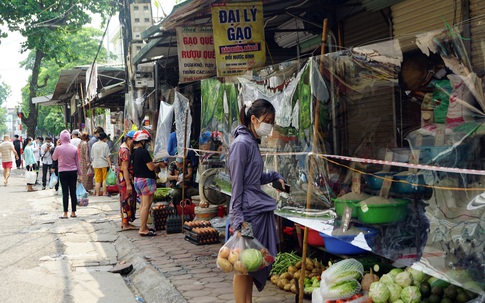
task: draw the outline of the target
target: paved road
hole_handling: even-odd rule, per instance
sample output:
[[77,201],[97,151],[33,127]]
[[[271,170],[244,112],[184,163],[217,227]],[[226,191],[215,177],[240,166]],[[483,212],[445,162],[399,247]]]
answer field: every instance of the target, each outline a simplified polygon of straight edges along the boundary
[[118,237],[115,223],[109,216],[117,212],[116,205],[112,199],[100,197],[96,203],[95,198],[89,208],[79,209],[78,218],[63,220],[58,218],[62,211],[61,204],[61,196],[54,196],[54,190],[42,190],[32,193],[27,192],[21,170],[14,169],[8,187],[0,185],[0,242],[0,302],[6,303],[41,302],[51,303],[60,302],[66,303],[87,302],[116,302],[129,303],[136,302],[135,296],[120,275],[107,272],[117,262],[118,255],[114,244]]

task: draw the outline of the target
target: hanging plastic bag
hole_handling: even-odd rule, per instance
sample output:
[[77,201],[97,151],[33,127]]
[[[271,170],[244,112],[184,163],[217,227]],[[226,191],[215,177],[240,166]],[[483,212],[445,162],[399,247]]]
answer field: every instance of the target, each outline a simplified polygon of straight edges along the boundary
[[54,188],[57,183],[58,183],[58,179],[57,175],[53,173],[53,174],[50,175],[49,186],[50,189]]
[[27,184],[32,185],[36,183],[36,181],[37,175],[35,171],[26,171],[25,174],[25,180]]
[[94,174],[93,170],[90,166],[87,171],[87,175],[89,176],[93,176]]
[[107,185],[116,185],[116,176],[112,169],[110,167],[108,170],[106,182]]
[[239,236],[236,232],[226,243],[219,251],[217,259],[217,267],[227,272],[233,272],[236,274],[246,275],[250,272],[254,272],[272,264],[274,261],[274,257],[269,252],[257,239],[243,236]]
[[83,183],[79,183],[76,189],[77,205],[82,206],[87,206],[89,203],[88,192],[87,192],[82,184]]

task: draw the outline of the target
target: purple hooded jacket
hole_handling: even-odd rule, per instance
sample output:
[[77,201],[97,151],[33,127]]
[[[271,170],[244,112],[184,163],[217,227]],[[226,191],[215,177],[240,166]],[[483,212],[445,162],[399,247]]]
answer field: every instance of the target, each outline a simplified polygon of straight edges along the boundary
[[58,160],[58,172],[71,171],[77,171],[78,175],[81,174],[78,149],[70,143],[70,135],[68,131],[62,131],[60,135],[60,139],[61,145],[56,147],[52,156],[53,161]]
[[[267,184],[275,180],[282,178],[280,174],[276,172],[263,172],[264,164],[259,148],[258,143],[250,130],[247,127],[239,125],[233,132],[234,140],[230,147],[227,164],[232,186],[232,193],[229,212],[230,216],[231,225],[234,230],[240,229],[243,221],[251,223],[254,235],[270,252],[274,257],[277,252],[277,245],[279,241],[277,233],[274,212],[276,208],[276,201],[262,190],[261,185]],[[258,271],[250,274],[259,291],[263,289],[272,266],[270,266]]]

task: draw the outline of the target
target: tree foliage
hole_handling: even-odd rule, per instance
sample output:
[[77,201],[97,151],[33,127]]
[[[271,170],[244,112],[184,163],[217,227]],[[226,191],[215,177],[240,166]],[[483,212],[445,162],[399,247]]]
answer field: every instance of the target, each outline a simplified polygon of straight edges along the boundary
[[[60,55],[59,60],[43,60],[39,72],[39,78],[44,79],[49,76],[45,87],[39,88],[37,92],[36,96],[45,96],[53,93],[59,77],[61,70],[71,69],[76,66],[88,65],[91,64],[97,51],[99,42],[102,36],[102,31],[100,30],[84,26],[81,30],[65,38],[67,45],[66,49],[68,49],[71,55],[75,59],[68,61]],[[53,135],[58,133],[66,127],[63,117],[63,113],[62,106],[40,106],[38,114],[38,122],[36,126],[36,132],[39,134],[46,134]],[[27,111],[29,106],[29,87],[27,86],[22,89],[22,112]],[[35,58],[33,52],[30,52],[26,59],[19,64],[27,70],[32,69]],[[98,64],[102,64],[107,62],[107,52],[105,48],[101,48],[100,52],[97,59]],[[67,61],[61,65],[58,63]]]
[[[8,1],[0,1],[0,24],[6,25],[10,31],[19,31],[27,40],[21,45],[21,52],[29,51],[33,53],[31,61],[32,74],[29,80],[28,103],[28,109],[24,113],[22,121],[27,127],[28,136],[34,136],[34,132],[37,125],[38,113],[38,106],[32,103],[32,98],[38,96],[39,90],[46,86],[50,78],[50,74],[41,75],[41,68],[43,60],[53,60],[57,65],[62,67],[71,62],[76,61],[78,55],[70,46],[68,42],[70,35],[80,31],[82,26],[91,22],[91,14],[99,14],[104,17],[111,15],[116,5],[116,1],[106,0],[45,0],[41,1],[35,0],[10,0]],[[0,31],[0,37],[7,34]]]

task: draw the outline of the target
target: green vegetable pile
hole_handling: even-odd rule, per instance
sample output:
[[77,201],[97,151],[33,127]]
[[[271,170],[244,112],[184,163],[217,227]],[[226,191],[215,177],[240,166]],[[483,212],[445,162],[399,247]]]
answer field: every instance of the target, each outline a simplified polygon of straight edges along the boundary
[[275,258],[275,261],[273,265],[271,272],[270,270],[270,275],[280,275],[286,272],[290,266],[294,266],[299,262],[301,261],[301,257],[299,256],[294,252],[286,253],[288,252],[278,252]]
[[165,200],[170,196],[171,188],[157,188],[154,194],[154,201],[161,201]]
[[361,279],[364,271],[363,266],[360,262],[354,259],[346,259],[334,264],[324,271],[321,276],[320,293],[323,300],[332,300],[347,299],[360,292],[362,285],[357,281]]
[[464,303],[476,297],[477,294],[454,285],[434,277],[430,277],[421,271],[409,267],[405,269],[393,269],[387,274],[382,275],[378,282],[373,282],[370,287],[369,294],[374,303]]

